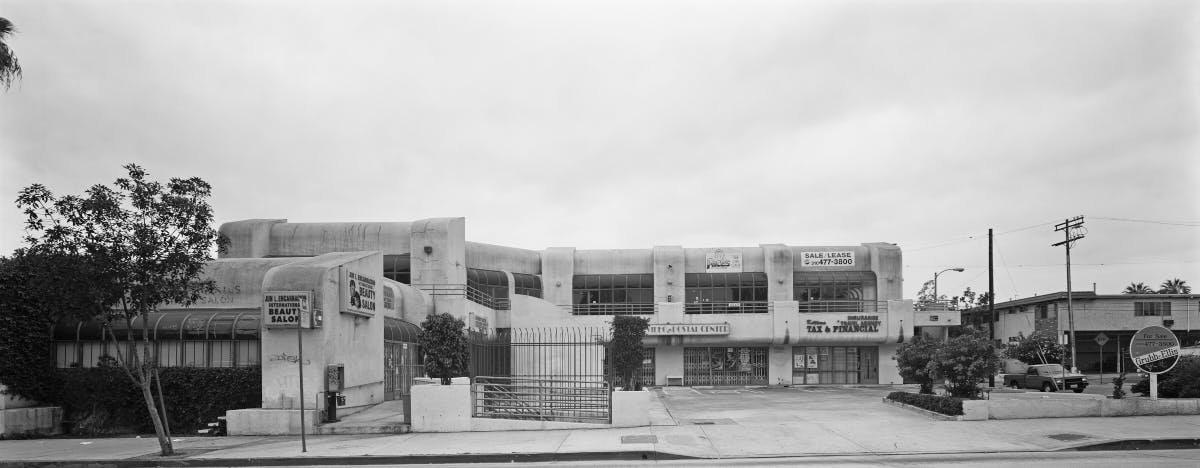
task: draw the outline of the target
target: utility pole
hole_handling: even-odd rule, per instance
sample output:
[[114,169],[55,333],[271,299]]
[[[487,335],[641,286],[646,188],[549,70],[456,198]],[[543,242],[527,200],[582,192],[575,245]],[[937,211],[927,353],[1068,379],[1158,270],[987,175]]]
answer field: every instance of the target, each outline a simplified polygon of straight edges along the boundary
[[1071,271],[1070,250],[1074,241],[1081,239],[1086,236],[1086,229],[1082,227],[1083,223],[1083,215],[1067,219],[1062,223],[1055,226],[1055,231],[1064,231],[1064,241],[1052,244],[1052,246],[1064,245],[1066,253],[1067,295],[1067,304],[1071,351],[1072,372],[1078,373],[1076,354],[1076,342],[1072,303]]
[[[994,308],[994,279],[993,256],[993,229],[989,228],[988,232],[989,260],[988,266],[989,286],[988,293],[989,299],[988,303],[989,323],[989,337],[994,345],[996,337],[995,329],[996,327],[996,318]],[[995,387],[995,371],[989,374],[989,387]]]

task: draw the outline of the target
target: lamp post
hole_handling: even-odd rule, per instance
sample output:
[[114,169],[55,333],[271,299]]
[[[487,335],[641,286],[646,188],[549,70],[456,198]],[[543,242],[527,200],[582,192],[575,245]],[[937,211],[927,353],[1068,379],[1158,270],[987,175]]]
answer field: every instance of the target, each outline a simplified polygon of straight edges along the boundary
[[940,274],[950,271],[963,272],[965,269],[961,267],[951,268],[938,272],[934,274],[933,284],[934,300],[936,302],[940,300],[937,291],[937,279]]

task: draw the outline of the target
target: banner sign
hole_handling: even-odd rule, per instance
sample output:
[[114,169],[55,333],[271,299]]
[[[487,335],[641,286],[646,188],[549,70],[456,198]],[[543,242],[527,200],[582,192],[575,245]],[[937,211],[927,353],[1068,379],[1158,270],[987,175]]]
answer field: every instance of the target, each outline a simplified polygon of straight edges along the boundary
[[311,291],[284,291],[282,292],[265,292],[263,298],[263,306],[264,326],[268,328],[297,328],[297,324],[302,328],[313,328],[311,305]]
[[1179,359],[1180,349],[1179,341],[1172,331],[1160,326],[1149,326],[1138,331],[1132,338],[1129,349],[1130,356],[1139,370],[1149,373],[1158,374],[1166,372],[1173,368]]
[[705,262],[706,268],[705,273],[742,273],[742,256],[740,251],[731,251],[727,252],[720,249],[712,249],[706,253]]
[[729,323],[711,324],[650,324],[647,329],[646,336],[680,335],[703,336],[710,335],[727,335],[731,332]]
[[341,312],[370,317],[374,317],[376,310],[376,301],[378,288],[376,279],[350,270],[342,267],[342,277],[341,281],[342,293],[342,305]]
[[854,252],[850,251],[801,251],[801,267],[816,267],[820,266],[831,267],[851,267],[855,266],[855,259]]

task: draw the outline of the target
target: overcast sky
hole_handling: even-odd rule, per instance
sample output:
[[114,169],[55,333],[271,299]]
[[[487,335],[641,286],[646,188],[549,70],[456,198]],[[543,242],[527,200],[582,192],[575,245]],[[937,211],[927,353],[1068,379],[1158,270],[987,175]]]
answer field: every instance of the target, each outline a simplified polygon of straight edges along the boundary
[[0,97],[0,254],[19,247],[23,216],[11,203],[20,187],[42,182],[57,193],[78,193],[93,183],[112,183],[126,162],[140,163],[156,178],[199,176],[213,184],[217,221],[283,217],[295,222],[398,221],[447,216],[466,216],[468,240],[519,247],[648,248],[655,245],[726,246],[897,243],[903,248],[906,298],[942,268],[966,267],[939,277],[942,293],[987,289],[987,228],[996,229],[996,289],[999,300],[1065,290],[1064,253],[1052,224],[1084,214],[1088,234],[1072,251],[1075,289],[1116,293],[1132,281],[1156,285],[1177,276],[1200,288],[1200,7],[1189,1],[725,1],[104,1],[0,0],[0,13],[19,28],[9,42],[24,66],[24,79]]

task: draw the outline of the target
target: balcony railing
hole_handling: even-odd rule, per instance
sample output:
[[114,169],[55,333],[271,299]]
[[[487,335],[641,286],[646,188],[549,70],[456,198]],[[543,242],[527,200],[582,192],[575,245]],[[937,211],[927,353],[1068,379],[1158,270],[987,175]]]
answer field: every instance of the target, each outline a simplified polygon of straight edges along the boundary
[[650,315],[655,313],[655,304],[651,303],[592,303],[588,304],[573,304],[570,306],[572,315]]
[[874,313],[879,310],[877,302],[873,301],[843,300],[820,300],[816,301],[805,301],[799,302],[799,313]]
[[768,313],[770,308],[770,303],[766,301],[742,301],[738,302],[710,302],[688,303],[684,303],[684,310],[686,314],[731,314],[754,313]]
[[510,300],[507,298],[498,298],[470,286],[462,284],[414,284],[413,286],[433,296],[460,296],[494,310],[510,310]]

